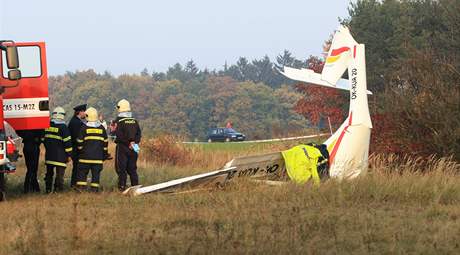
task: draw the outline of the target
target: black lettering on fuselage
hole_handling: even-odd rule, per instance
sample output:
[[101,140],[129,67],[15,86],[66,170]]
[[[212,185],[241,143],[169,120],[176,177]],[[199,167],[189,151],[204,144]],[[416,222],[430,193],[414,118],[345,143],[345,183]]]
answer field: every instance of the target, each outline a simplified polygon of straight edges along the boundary
[[353,100],[357,98],[357,69],[355,68],[353,68],[351,74],[352,72],[351,85],[351,99]]

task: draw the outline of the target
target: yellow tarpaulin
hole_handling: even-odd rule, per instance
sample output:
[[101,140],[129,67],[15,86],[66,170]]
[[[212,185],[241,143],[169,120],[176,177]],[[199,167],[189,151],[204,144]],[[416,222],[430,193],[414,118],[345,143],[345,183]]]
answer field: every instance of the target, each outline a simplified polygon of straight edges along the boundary
[[291,180],[299,184],[305,184],[311,177],[315,184],[319,185],[320,179],[317,170],[317,166],[318,160],[322,155],[320,151],[316,148],[312,146],[304,145],[298,145],[288,150],[282,151],[283,159],[284,157],[287,173]]

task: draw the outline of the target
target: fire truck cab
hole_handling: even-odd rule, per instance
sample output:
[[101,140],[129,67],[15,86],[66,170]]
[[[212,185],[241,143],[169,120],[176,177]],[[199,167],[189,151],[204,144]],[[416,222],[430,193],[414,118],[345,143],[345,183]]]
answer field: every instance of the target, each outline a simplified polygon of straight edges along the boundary
[[10,40],[0,40],[0,200],[3,198],[4,174],[16,170],[10,162],[15,161],[14,153],[17,152],[12,139],[8,133],[11,128],[15,130],[25,130],[44,129],[49,127],[49,110],[48,81],[45,42],[16,43]]

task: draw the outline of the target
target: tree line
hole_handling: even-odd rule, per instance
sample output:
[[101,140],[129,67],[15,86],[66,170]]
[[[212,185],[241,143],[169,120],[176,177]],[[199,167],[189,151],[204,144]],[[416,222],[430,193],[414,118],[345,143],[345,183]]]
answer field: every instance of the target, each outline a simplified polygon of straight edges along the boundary
[[[50,89],[52,106],[60,105],[70,110],[75,105],[86,103],[97,108],[109,120],[115,117],[116,111],[114,107],[117,101],[124,98],[131,102],[135,116],[141,121],[143,132],[148,135],[156,135],[166,133],[185,136],[189,139],[204,139],[208,129],[212,127],[225,126],[227,122],[232,122],[234,127],[252,139],[267,138],[271,137],[304,132],[308,124],[307,120],[293,110],[293,106],[301,96],[291,85],[270,83],[269,86],[263,82],[244,78],[236,79],[224,73],[199,70],[193,62],[189,61],[183,68],[180,64],[174,65],[165,73],[143,71],[139,74],[126,74],[115,77],[109,73],[99,74],[92,70],[71,72],[61,75],[50,77]],[[274,78],[280,75],[273,72],[277,71],[272,69]]]
[[401,153],[413,152],[422,155],[434,154],[443,155],[453,155],[460,160],[460,0],[359,0],[349,6],[349,17],[341,21],[351,28],[352,33],[357,41],[366,45],[366,58],[369,89],[376,93],[371,99],[374,122],[373,139],[374,150]]

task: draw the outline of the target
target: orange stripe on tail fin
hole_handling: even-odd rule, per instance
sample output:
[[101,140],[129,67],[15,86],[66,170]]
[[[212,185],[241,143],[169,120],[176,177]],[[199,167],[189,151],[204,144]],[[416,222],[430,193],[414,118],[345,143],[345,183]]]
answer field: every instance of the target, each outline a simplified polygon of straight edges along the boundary
[[349,122],[347,126],[343,129],[332,151],[330,154],[330,164],[333,164],[334,159],[343,138],[349,126],[351,126],[352,120],[352,112],[350,112],[349,117]]

